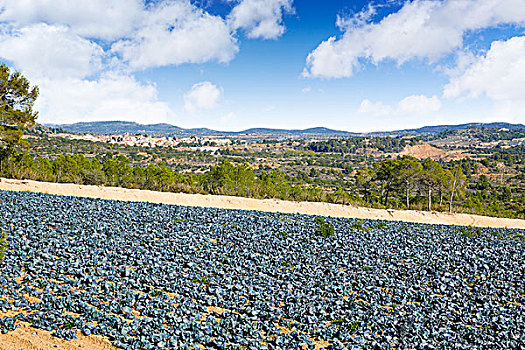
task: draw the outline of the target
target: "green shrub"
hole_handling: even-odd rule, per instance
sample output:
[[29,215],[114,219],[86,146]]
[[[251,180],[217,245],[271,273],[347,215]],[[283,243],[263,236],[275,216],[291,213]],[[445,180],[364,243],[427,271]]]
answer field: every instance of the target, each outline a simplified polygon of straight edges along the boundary
[[202,284],[207,283],[208,279],[210,279],[206,276],[201,277],[203,278],[199,278],[197,277],[193,278],[192,282],[196,284]]
[[356,321],[349,323],[348,327],[346,327],[353,331],[357,330],[358,329],[360,324],[359,321]]
[[504,237],[501,233],[497,232],[490,232],[491,235],[494,236],[499,239],[503,239]]
[[361,231],[365,231],[365,232],[370,230],[370,229],[365,227],[364,224],[365,223],[361,220],[357,220],[357,221],[353,223],[351,227],[354,229]]
[[282,266],[290,267],[291,268],[293,266],[291,262],[290,264],[290,262],[286,260],[282,260],[281,263]]
[[524,242],[525,242],[525,234],[520,232],[516,233],[515,232],[515,236],[520,239]]
[[386,223],[382,222],[380,222],[376,224],[375,227],[377,229],[383,229],[387,227]]
[[343,325],[343,319],[341,318],[337,319],[335,319],[331,321],[331,325],[332,324],[339,326]]
[[355,331],[359,328],[360,324],[360,322],[358,321],[349,322],[346,320],[344,320],[341,318],[337,319],[335,319],[330,322],[332,324],[337,326],[344,327],[351,331]]
[[65,323],[60,327],[63,329],[64,329],[68,330],[73,328],[75,324],[70,321],[69,321]]
[[153,299],[154,298],[161,295],[163,292],[160,290],[155,290],[151,292],[150,295]]
[[7,251],[6,237],[7,236],[5,232],[3,230],[2,233],[0,237],[0,262],[2,261],[5,255],[6,249]]
[[470,238],[482,235],[483,233],[483,231],[482,230],[478,228],[474,229],[468,228],[460,228],[458,231],[462,236]]
[[313,220],[317,225],[315,233],[317,236],[321,236],[325,238],[332,236],[335,234],[334,226],[330,223],[325,222],[325,220],[321,217],[317,217]]

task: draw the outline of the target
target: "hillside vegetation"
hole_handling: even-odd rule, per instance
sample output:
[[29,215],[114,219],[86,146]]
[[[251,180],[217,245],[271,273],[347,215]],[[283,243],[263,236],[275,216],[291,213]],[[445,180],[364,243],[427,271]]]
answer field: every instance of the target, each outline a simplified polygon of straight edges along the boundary
[[[441,140],[438,136],[424,137],[361,137],[320,141],[306,140],[242,140],[233,140],[232,144],[220,147],[220,156],[193,148],[184,143],[176,147],[138,147],[57,137],[44,130],[30,132],[27,139],[31,144],[30,148],[19,147],[19,152],[0,155],[0,175],[11,178],[110,186],[189,193],[219,194],[259,198],[274,198],[302,201],[318,201],[384,208],[452,211],[486,215],[525,218],[524,161],[520,145],[486,148],[466,147],[452,148],[429,146]],[[477,135],[483,131],[453,131],[460,135]],[[513,139],[500,142],[518,142]],[[442,137],[452,137],[448,133]]]

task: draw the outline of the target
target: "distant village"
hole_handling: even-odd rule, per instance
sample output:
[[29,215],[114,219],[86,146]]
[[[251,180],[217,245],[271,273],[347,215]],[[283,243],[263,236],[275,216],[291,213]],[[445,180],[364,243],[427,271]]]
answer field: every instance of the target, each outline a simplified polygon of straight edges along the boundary
[[153,136],[137,134],[137,135],[124,134],[120,135],[90,135],[92,134],[79,135],[63,133],[49,135],[74,140],[83,140],[95,142],[102,142],[112,144],[116,144],[128,146],[147,147],[185,147],[201,151],[215,152],[222,147],[227,146],[233,143],[232,140],[225,138],[205,137],[199,136],[184,137],[178,136]]

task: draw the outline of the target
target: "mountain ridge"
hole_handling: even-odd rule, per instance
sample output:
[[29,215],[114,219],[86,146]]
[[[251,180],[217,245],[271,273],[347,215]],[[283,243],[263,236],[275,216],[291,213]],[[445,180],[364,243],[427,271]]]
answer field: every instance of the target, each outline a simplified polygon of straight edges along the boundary
[[322,127],[316,127],[304,129],[251,128],[240,131],[220,131],[207,128],[188,128],[188,129],[165,123],[149,124],[142,124],[134,122],[118,121],[102,121],[98,122],[82,122],[70,124],[42,124],[47,127],[64,130],[64,131],[79,134],[139,134],[173,136],[261,136],[265,135],[284,136],[297,136],[316,135],[340,137],[375,136],[427,135],[434,134],[449,130],[457,130],[475,127],[480,128],[488,128],[525,129],[525,125],[502,122],[484,123],[468,123],[453,125],[443,125],[425,126],[420,128],[406,129],[390,131],[379,131],[363,133],[338,130]]

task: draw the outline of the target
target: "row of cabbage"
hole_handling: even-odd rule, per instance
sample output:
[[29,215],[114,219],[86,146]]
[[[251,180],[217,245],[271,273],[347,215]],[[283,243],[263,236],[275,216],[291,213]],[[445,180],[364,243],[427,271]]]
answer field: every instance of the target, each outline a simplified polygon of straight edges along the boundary
[[524,262],[525,244],[522,230],[481,229],[335,218],[316,218],[304,215],[175,206],[135,202],[122,202],[28,193],[0,192],[1,229],[6,233],[7,252],[0,268],[0,315],[9,311],[16,316],[0,318],[0,330],[4,333],[12,331],[23,321],[63,339],[96,334],[108,337],[115,346],[126,349],[197,349],[297,349],[301,348],[360,349],[428,348],[509,349],[525,348],[525,295]]

